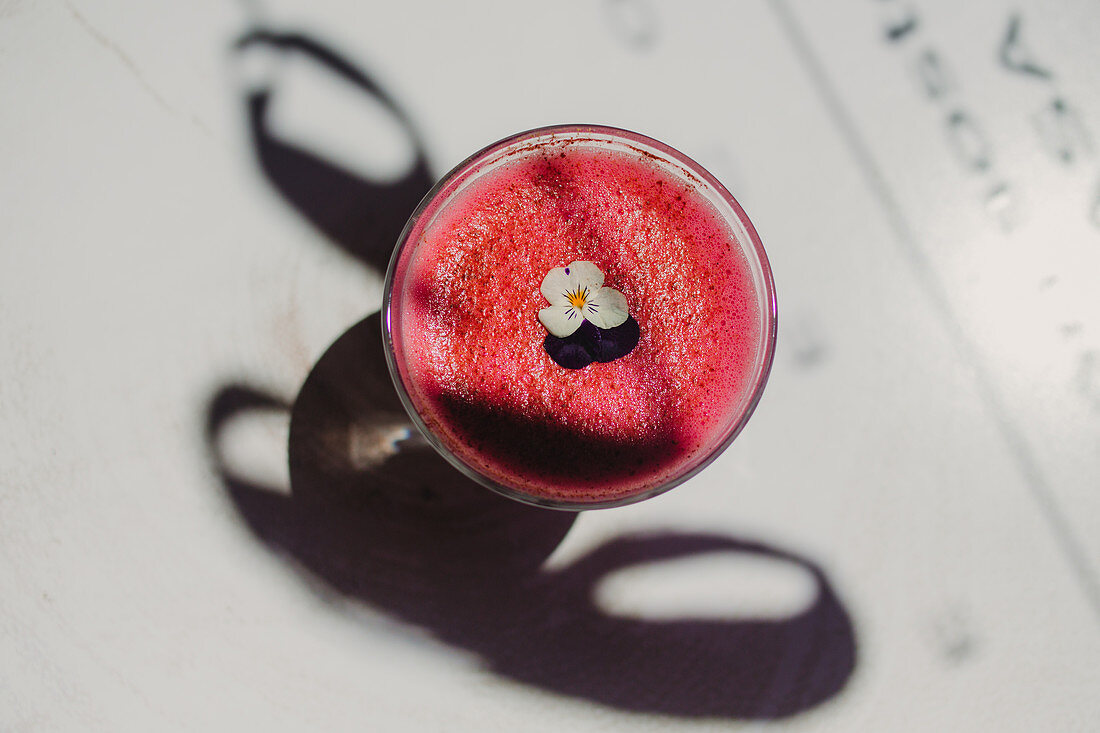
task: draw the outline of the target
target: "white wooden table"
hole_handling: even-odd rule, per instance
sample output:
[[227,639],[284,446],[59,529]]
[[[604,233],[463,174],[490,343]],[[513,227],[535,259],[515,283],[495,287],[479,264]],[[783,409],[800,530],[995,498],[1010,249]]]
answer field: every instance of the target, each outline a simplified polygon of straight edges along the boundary
[[[789,731],[1094,730],[1100,715],[1100,155],[1100,11],[1092,0],[836,1],[477,3],[244,2],[124,3],[95,0],[0,0],[0,728],[7,730],[721,730],[782,725]],[[431,181],[478,147],[518,130],[559,122],[598,122],[646,132],[693,155],[730,186],[761,232],[775,271],[780,303],[780,349],[763,403],[735,446],[687,486],[641,505],[578,516],[535,512],[472,489],[411,448],[378,360],[376,320],[388,240]]]

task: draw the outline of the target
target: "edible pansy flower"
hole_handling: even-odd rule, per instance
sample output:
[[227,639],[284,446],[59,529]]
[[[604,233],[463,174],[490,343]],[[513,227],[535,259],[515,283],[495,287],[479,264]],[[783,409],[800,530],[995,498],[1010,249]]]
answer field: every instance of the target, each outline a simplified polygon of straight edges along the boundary
[[552,335],[561,338],[570,337],[586,321],[600,329],[613,329],[625,323],[629,314],[626,300],[622,293],[615,289],[603,286],[604,274],[594,263],[587,261],[574,261],[565,267],[552,269],[543,280],[541,287],[542,294],[551,305],[540,310],[538,316],[539,320]]

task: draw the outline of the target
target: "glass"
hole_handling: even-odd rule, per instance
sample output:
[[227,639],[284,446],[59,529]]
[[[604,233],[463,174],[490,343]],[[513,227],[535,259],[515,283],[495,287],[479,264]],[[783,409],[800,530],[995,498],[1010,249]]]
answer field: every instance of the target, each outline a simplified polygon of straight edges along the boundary
[[[658,141],[636,133],[611,127],[588,125],[566,125],[541,128],[514,135],[486,147],[458,165],[437,183],[414,211],[399,238],[388,268],[384,289],[382,326],[387,362],[397,391],[410,417],[429,443],[459,471],[485,486],[508,497],[531,504],[572,511],[619,506],[647,499],[680,485],[711,463],[738,435],[756,407],[768,378],[774,355],[776,332],[776,294],[769,264],[757,232],[736,200],[711,174],[683,154]],[[704,449],[660,484],[628,496],[596,501],[576,501],[536,495],[490,477],[458,456],[438,433],[430,428],[423,412],[430,408],[417,402],[407,380],[412,379],[407,361],[401,312],[411,292],[410,264],[421,237],[443,210],[475,181],[526,152],[561,142],[644,157],[662,172],[680,181],[709,203],[731,229],[744,254],[755,291],[759,321],[758,347],[739,401],[721,430],[712,431]]]

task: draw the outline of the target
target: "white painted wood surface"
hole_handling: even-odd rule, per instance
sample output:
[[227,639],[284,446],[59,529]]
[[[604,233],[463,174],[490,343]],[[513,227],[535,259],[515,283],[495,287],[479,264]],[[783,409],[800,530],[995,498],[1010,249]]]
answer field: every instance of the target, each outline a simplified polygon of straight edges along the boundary
[[[791,731],[1094,730],[1100,717],[1100,170],[1100,9],[1085,0],[953,3],[946,0],[704,3],[614,2],[561,4],[288,2],[113,3],[95,0],[0,0],[0,722],[4,730],[721,730],[769,726],[784,702],[762,700],[758,711],[702,717],[661,702],[668,679],[634,680],[636,700],[610,704],[517,679],[476,648],[360,594],[342,592],[256,536],[241,519],[221,469],[287,496],[287,411],[242,412],[208,442],[211,400],[235,384],[289,404],[328,347],[381,304],[380,274],[320,232],[262,171],[248,121],[248,96],[267,90],[269,133],[384,189],[405,177],[419,154],[435,177],[487,142],[544,123],[590,121],[636,129],[685,150],[726,182],[756,223],[772,259],[780,300],[780,346],[771,382],[752,422],[731,449],[690,484],[639,506],[582,515],[538,578],[568,572],[605,542],[635,536],[700,534],[765,544],[773,554],[711,554],[610,576],[592,596],[615,617],[784,620],[812,602],[817,567],[850,623],[855,664],[839,692],[802,706],[778,723]],[[265,40],[237,50],[234,42],[253,29],[314,40],[369,76],[393,102],[388,106],[299,49]],[[550,638],[580,619],[558,599],[546,612],[464,629],[465,638]],[[684,674],[722,677],[684,655]]]

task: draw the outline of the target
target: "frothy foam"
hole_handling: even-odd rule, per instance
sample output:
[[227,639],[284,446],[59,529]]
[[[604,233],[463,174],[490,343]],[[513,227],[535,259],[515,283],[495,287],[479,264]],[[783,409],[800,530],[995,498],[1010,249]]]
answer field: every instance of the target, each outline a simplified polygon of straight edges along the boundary
[[[579,503],[612,501],[652,490],[683,471],[717,443],[745,407],[762,339],[758,301],[749,266],[732,230],[688,182],[645,157],[572,143],[553,143],[532,148],[469,184],[421,233],[410,256],[408,284],[400,309],[402,342],[395,345],[409,394],[424,421],[462,461],[502,484],[539,498]],[[612,362],[569,371],[555,364],[542,349],[545,332],[536,315],[547,304],[538,289],[546,272],[575,260],[591,260],[605,273],[605,284],[623,292],[642,333],[633,352]]]

